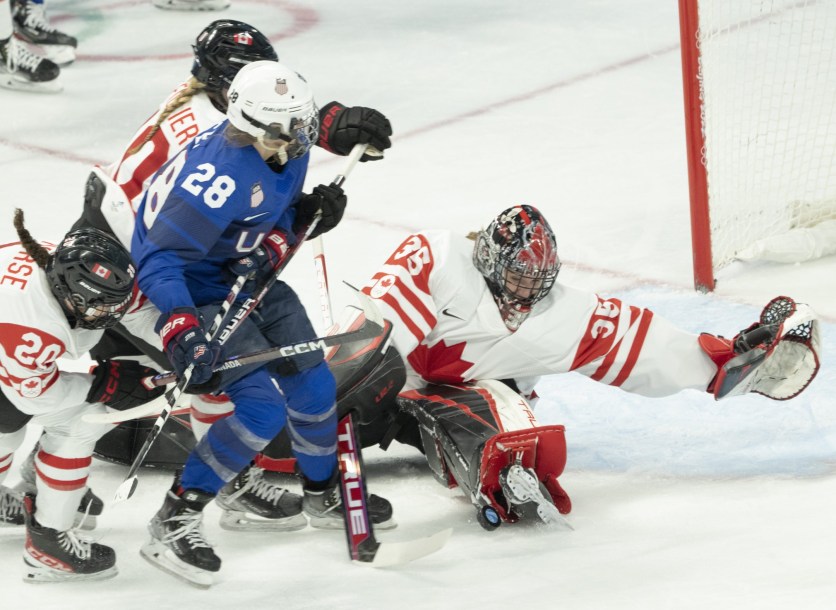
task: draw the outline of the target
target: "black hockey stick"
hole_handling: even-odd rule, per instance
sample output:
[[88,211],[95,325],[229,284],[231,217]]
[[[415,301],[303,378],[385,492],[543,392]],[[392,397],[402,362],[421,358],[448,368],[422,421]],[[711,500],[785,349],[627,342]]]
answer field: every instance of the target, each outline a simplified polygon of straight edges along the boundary
[[340,488],[343,505],[349,555],[352,561],[374,567],[387,567],[403,564],[421,558],[442,548],[451,536],[452,529],[448,528],[428,537],[398,542],[378,542],[375,537],[368,511],[368,495],[366,487],[362,457],[350,412],[338,422],[337,456],[340,473]]

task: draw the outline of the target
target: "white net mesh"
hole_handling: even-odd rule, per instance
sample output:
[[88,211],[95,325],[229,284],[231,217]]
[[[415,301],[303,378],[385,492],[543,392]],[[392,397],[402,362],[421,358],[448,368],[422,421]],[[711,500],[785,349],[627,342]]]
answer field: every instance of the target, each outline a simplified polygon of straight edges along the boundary
[[714,270],[733,260],[738,252],[757,240],[783,234],[795,228],[815,226],[822,221],[836,218],[836,0],[699,0],[701,75],[704,118],[703,122]]

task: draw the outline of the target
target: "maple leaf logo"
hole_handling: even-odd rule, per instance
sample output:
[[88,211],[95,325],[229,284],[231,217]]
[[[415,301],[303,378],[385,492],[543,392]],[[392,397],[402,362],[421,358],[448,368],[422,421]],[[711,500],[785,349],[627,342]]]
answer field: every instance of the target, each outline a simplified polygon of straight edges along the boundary
[[449,346],[442,340],[431,347],[421,344],[407,356],[407,360],[416,372],[429,382],[436,383],[460,383],[466,380],[465,374],[474,364],[462,358],[463,353],[466,343],[456,343]]

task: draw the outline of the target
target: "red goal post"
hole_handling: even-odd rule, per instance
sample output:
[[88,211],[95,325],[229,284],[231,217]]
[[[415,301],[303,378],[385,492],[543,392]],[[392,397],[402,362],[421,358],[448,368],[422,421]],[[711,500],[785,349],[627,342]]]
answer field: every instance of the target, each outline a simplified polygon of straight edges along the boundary
[[690,193],[694,280],[697,290],[713,291],[718,270],[736,260],[803,261],[836,252],[836,0],[679,0],[682,64]]

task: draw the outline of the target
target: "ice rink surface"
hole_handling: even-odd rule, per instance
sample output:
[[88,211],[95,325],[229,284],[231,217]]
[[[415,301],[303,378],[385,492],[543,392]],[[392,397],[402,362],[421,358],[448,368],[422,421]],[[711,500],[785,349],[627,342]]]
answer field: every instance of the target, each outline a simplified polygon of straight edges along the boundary
[[[542,424],[565,424],[570,456],[561,482],[573,500],[572,530],[509,526],[485,533],[462,493],[437,485],[419,453],[404,447],[366,452],[371,490],[392,500],[400,528],[380,535],[381,540],[407,539],[452,526],[453,539],[436,555],[397,569],[367,570],[348,563],[343,533],[308,530],[291,534],[231,533],[217,527],[218,508],[207,508],[207,534],[224,562],[219,584],[200,592],[150,567],[138,555],[148,520],[161,503],[170,475],[144,470],[136,497],[121,505],[108,505],[95,535],[117,550],[120,575],[104,583],[28,586],[20,580],[23,529],[0,529],[0,588],[11,607],[78,609],[97,608],[421,608],[832,608],[836,590],[834,566],[836,487],[835,256],[804,265],[739,264],[723,272],[713,296],[693,293],[677,6],[665,0],[462,1],[374,2],[236,0],[224,13],[170,13],[157,10],[147,0],[48,1],[54,25],[79,38],[79,59],[62,73],[65,90],[56,96],[0,91],[0,244],[15,240],[11,210],[22,207],[33,236],[57,241],[81,211],[83,185],[92,164],[113,162],[133,133],[190,69],[190,43],[209,21],[222,16],[248,21],[269,35],[283,61],[307,77],[321,105],[333,99],[382,109],[395,127],[394,145],[384,161],[357,166],[346,184],[350,205],[342,225],[324,238],[331,282],[363,283],[409,231],[425,228],[478,229],[502,208],[522,202],[540,207],[555,229],[564,266],[559,280],[646,307],[690,330],[731,335],[750,324],[770,297],[785,293],[811,305],[823,316],[823,367],[803,396],[782,404],[755,395],[716,403],[706,394],[689,391],[668,399],[642,399],[571,374],[542,380],[537,415]],[[310,253],[303,249],[286,274],[318,323],[317,296]],[[96,461],[90,485],[108,501],[126,469]],[[315,148],[307,186],[332,180],[342,162]],[[347,289],[333,288],[337,307],[351,301]]]

